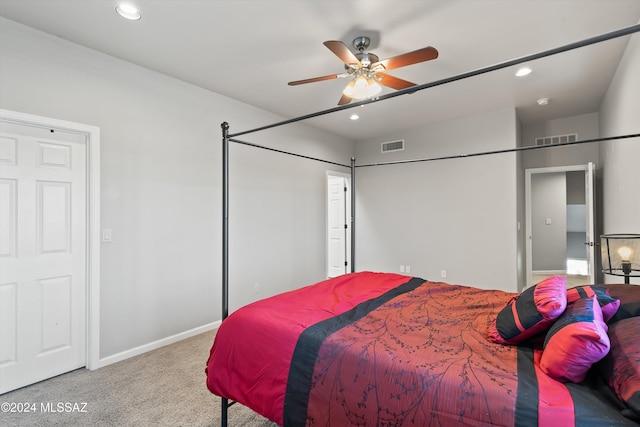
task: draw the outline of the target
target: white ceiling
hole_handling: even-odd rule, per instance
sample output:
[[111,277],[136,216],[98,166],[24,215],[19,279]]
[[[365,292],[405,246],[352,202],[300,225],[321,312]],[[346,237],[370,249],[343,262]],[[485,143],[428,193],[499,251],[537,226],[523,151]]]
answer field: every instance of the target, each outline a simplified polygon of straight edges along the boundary
[[[275,113],[287,119],[335,107],[347,80],[340,79],[288,87],[290,81],[344,72],[343,63],[321,43],[327,40],[341,40],[350,47],[354,37],[362,34],[372,38],[370,50],[382,59],[431,45],[440,51],[438,59],[390,71],[393,75],[421,85],[558,47],[637,24],[640,20],[640,0],[129,0],[141,9],[143,18],[137,22],[125,21],[114,12],[116,0],[0,0],[0,15],[7,18]],[[354,109],[348,109],[311,119],[307,123],[355,139],[368,139],[380,134],[390,135],[399,128],[515,106],[522,124],[597,111],[629,38],[625,36],[538,60],[527,64],[535,71],[527,78],[515,78],[513,67],[438,86]],[[546,107],[537,106],[536,100],[543,97],[552,99]],[[356,122],[347,120],[355,109],[362,118]]]

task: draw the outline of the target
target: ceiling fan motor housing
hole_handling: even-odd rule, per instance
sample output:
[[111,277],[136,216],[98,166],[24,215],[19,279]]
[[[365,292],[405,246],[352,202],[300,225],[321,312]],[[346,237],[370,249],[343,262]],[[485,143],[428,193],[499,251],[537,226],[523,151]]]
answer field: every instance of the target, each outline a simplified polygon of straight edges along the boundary
[[367,49],[370,45],[370,41],[369,37],[363,36],[359,36],[354,39],[352,43],[355,48],[359,51],[363,51]]

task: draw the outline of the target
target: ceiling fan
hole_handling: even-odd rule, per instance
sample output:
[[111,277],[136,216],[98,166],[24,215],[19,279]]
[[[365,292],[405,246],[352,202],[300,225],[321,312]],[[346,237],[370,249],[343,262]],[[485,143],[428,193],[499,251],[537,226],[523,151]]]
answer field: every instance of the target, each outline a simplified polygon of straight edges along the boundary
[[377,55],[366,51],[370,44],[370,38],[363,36],[353,39],[353,46],[358,52],[354,54],[342,41],[325,41],[323,44],[345,63],[346,72],[342,73],[289,82],[288,85],[292,86],[309,83],[340,78],[351,77],[350,81],[337,105],[347,105],[353,99],[365,99],[377,95],[381,90],[380,84],[399,91],[416,85],[414,83],[389,75],[386,71],[438,58],[438,51],[430,46],[380,61]]

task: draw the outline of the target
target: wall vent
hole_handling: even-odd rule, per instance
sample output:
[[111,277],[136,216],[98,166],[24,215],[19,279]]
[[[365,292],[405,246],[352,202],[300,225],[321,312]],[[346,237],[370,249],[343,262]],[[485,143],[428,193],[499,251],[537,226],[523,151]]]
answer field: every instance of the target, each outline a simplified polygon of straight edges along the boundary
[[539,137],[535,139],[535,146],[545,146],[566,143],[574,142],[578,140],[578,136],[577,132],[572,134],[559,135],[543,137]]
[[381,152],[384,153],[392,152],[397,151],[403,151],[404,149],[404,140],[399,140],[395,141],[385,142],[381,144]]

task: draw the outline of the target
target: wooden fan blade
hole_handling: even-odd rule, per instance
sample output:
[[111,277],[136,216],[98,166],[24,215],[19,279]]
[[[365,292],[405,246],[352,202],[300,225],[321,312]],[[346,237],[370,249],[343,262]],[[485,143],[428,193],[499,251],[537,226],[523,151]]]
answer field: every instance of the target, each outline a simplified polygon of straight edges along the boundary
[[376,73],[376,76],[381,76],[381,79],[377,80],[380,84],[398,90],[400,90],[415,86],[415,83],[410,82],[384,73]]
[[328,80],[335,79],[339,77],[341,75],[337,74],[334,74],[330,75],[301,80],[289,82],[288,85],[292,86],[309,83]]
[[345,105],[350,103],[352,99],[352,98],[343,94],[338,103],[338,105]]
[[330,50],[340,59],[347,65],[356,64],[358,67],[362,65],[359,60],[343,42],[339,41],[325,41],[323,44]]
[[438,51],[432,47],[427,47],[383,60],[371,65],[371,69],[381,65],[384,69],[389,70],[409,65],[434,59],[438,57]]

